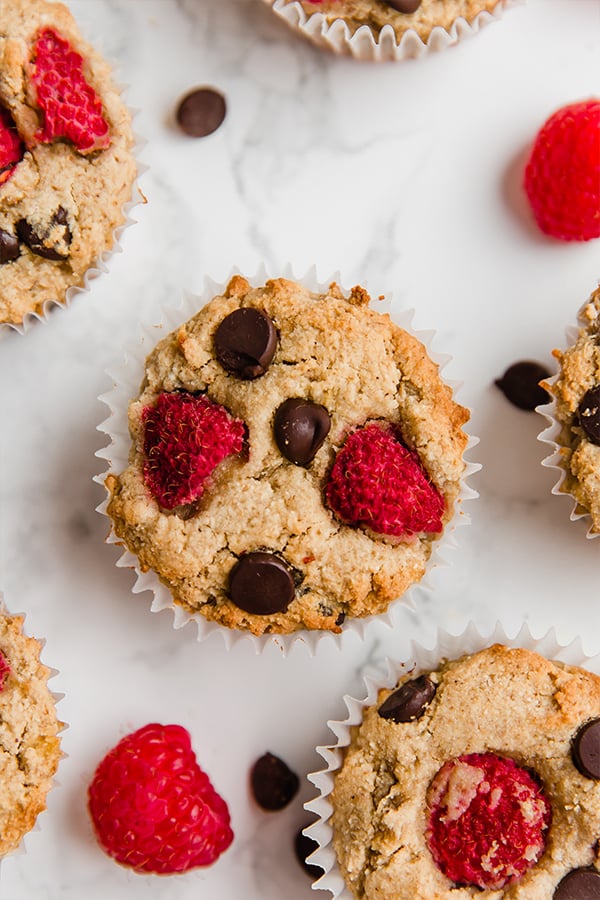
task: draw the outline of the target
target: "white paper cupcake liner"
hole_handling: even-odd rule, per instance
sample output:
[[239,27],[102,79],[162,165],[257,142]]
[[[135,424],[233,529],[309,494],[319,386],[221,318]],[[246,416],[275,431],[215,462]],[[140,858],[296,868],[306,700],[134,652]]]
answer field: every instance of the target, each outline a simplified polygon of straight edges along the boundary
[[[471,519],[464,510],[464,503],[479,496],[468,484],[469,478],[482,467],[465,459],[466,467],[453,517],[446,527],[443,536],[434,543],[425,576],[391,604],[385,613],[363,618],[347,617],[340,635],[325,631],[302,630],[288,634],[270,634],[257,636],[245,631],[232,629],[208,620],[199,613],[192,614],[174,602],[168,589],[153,571],[142,572],[135,555],[126,549],[116,562],[116,566],[135,570],[135,582],[131,591],[136,594],[149,590],[153,595],[151,606],[152,613],[170,609],[173,615],[173,626],[176,630],[194,621],[200,642],[216,633],[220,634],[228,648],[241,641],[251,641],[258,653],[274,642],[285,654],[298,642],[304,644],[313,655],[322,641],[333,640],[338,645],[347,633],[356,633],[362,640],[371,623],[378,621],[392,627],[394,609],[399,604],[414,606],[413,594],[415,587],[431,591],[430,575],[434,568],[447,565],[446,552],[457,548],[455,532],[458,526],[469,523]],[[109,473],[119,474],[127,467],[131,443],[128,424],[128,403],[139,394],[146,357],[159,340],[188,320],[213,297],[222,293],[233,274],[242,274],[255,287],[274,277],[285,277],[303,284],[314,292],[325,292],[333,280],[343,285],[339,272],[326,279],[319,279],[314,267],[302,277],[296,276],[288,265],[274,275],[263,266],[252,278],[236,270],[221,284],[207,278],[201,296],[185,294],[179,307],[165,309],[160,325],[144,325],[142,340],[127,346],[124,362],[109,373],[114,388],[98,398],[109,407],[110,415],[97,428],[110,439],[109,445],[96,452],[96,456],[107,461],[108,467],[93,479],[105,488],[105,480]],[[435,332],[416,332],[411,326],[415,310],[391,312],[389,299],[378,303],[376,309],[381,312],[389,312],[394,322],[421,341],[442,371],[451,358],[429,350]],[[123,546],[123,541],[115,535],[112,525],[106,542]],[[106,516],[109,492],[96,511]],[[466,453],[478,443],[478,439],[469,436]],[[456,396],[458,385],[446,380]]]
[[[0,868],[3,859],[19,857],[27,853],[27,841],[30,835],[40,831],[43,823],[39,822],[46,812],[46,808],[39,813],[31,830],[25,834],[17,848],[4,856],[0,856]],[[0,615],[10,618],[22,617],[24,621],[23,626],[23,633],[31,637],[27,627],[27,615],[22,612],[13,612],[8,609],[2,593],[0,591]],[[42,658],[47,639],[35,637],[40,647],[40,661],[49,672],[48,682],[60,675],[59,670],[48,665]],[[54,691],[49,686],[48,688],[55,706],[64,698],[64,693]],[[53,791],[60,786],[60,781],[55,775],[52,780],[52,784],[47,796]],[[60,736],[70,726],[59,719],[59,727],[58,732]],[[61,749],[59,760],[67,759],[67,754]]]
[[333,829],[329,823],[333,810],[329,798],[333,790],[335,775],[342,765],[345,749],[351,742],[351,729],[362,722],[365,708],[374,705],[380,690],[394,687],[400,678],[408,673],[417,675],[435,670],[442,659],[453,659],[480,651],[495,643],[500,643],[512,648],[522,648],[534,651],[548,659],[582,667],[600,675],[600,654],[589,656],[584,651],[582,641],[579,637],[565,644],[560,642],[554,628],[537,638],[526,623],[515,634],[498,622],[488,631],[481,631],[471,622],[461,634],[453,634],[440,628],[431,647],[412,641],[405,657],[400,661],[385,660],[377,671],[364,674],[365,697],[355,698],[347,695],[343,697],[348,713],[345,719],[326,723],[336,739],[331,744],[315,748],[325,761],[325,768],[307,776],[317,790],[318,796],[304,804],[304,808],[317,817],[317,821],[305,828],[304,833],[319,845],[307,859],[308,863],[324,868],[324,874],[313,883],[313,889],[329,891],[333,900],[353,900],[351,891],[347,888],[338,866],[333,844]]
[[427,40],[423,41],[416,31],[409,29],[398,39],[391,25],[385,25],[377,36],[368,25],[363,25],[353,32],[342,18],[329,23],[323,13],[307,14],[299,1],[289,2],[285,0],[264,0],[285,23],[318,46],[338,54],[349,55],[358,60],[377,62],[394,61],[417,58],[427,53],[436,53],[458,43],[466,37],[471,37],[487,24],[498,20],[506,9],[524,2],[524,0],[500,0],[492,12],[482,11],[470,22],[459,16],[448,29],[437,26],[433,28]]
[[[591,515],[565,487],[567,472],[562,462],[562,438],[564,425],[557,420],[557,401],[553,399],[549,403],[537,407],[537,411],[547,420],[547,426],[538,434],[538,440],[552,448],[550,454],[542,460],[542,466],[554,470],[557,474],[557,479],[551,490],[552,494],[566,498],[572,505],[570,516],[570,521],[584,520],[587,540],[600,537],[600,532],[593,530],[593,523]],[[567,326],[565,333],[566,346],[572,346],[577,340],[580,329],[577,325]],[[561,372],[557,373],[546,380],[549,384],[555,384]],[[581,308],[587,305],[587,301]]]

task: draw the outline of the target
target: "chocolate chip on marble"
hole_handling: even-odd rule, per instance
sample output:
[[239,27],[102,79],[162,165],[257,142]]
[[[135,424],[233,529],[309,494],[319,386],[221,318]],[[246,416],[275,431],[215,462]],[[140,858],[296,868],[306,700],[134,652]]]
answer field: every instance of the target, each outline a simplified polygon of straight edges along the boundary
[[250,779],[253,796],[260,807],[268,811],[277,811],[288,805],[299,789],[299,778],[287,765],[282,759],[269,752],[267,752],[255,762],[251,770]]
[[250,307],[241,307],[225,317],[216,330],[214,337],[215,349],[218,361],[229,372],[244,380],[251,380],[264,375],[273,357],[277,344],[277,332],[271,318],[264,311]]
[[579,868],[571,871],[560,881],[553,894],[553,900],[600,900],[600,872],[592,868]]
[[319,846],[317,842],[303,833],[303,829],[300,829],[295,836],[294,847],[296,856],[300,864],[304,870],[313,880],[321,877],[324,870],[319,866],[315,864],[307,862],[307,857],[311,855]]
[[45,230],[40,232],[26,219],[19,220],[16,225],[17,233],[22,242],[35,254],[43,258],[54,261],[62,261],[68,258],[69,253],[68,248],[72,240],[72,236],[68,221],[68,214],[63,207],[59,206]]
[[282,455],[297,465],[306,466],[311,462],[323,443],[330,429],[331,422],[329,414],[325,407],[309,400],[298,398],[290,398],[282,403],[275,412],[274,429],[275,440]]
[[577,732],[572,742],[571,753],[574,764],[581,774],[588,778],[595,780],[600,780],[600,718],[595,718],[584,724]]
[[404,684],[390,695],[378,709],[379,716],[385,719],[389,719],[397,723],[405,723],[420,718],[436,693],[436,686],[427,675],[422,675]]
[[3,265],[15,260],[20,256],[20,248],[18,238],[13,234],[3,229],[0,229],[0,265]]
[[587,391],[579,405],[578,410],[579,421],[582,428],[591,442],[600,446],[600,384]]
[[204,137],[214,133],[220,126],[226,117],[226,102],[224,96],[213,88],[206,87],[192,90],[183,97],[179,103],[176,112],[176,119],[182,131],[186,134],[193,137]]
[[295,590],[293,571],[279,556],[266,551],[256,551],[243,554],[233,568],[229,578],[229,597],[235,605],[249,613],[257,615],[269,615],[285,611],[294,598]]
[[548,403],[550,398],[546,390],[539,385],[540,381],[548,377],[550,373],[546,367],[536,361],[520,361],[510,366],[505,372],[501,378],[495,380],[495,384],[505,395],[509,402],[521,409],[532,411],[538,406]]
[[387,5],[400,12],[405,14],[409,14],[413,13],[420,7],[422,0],[386,0]]

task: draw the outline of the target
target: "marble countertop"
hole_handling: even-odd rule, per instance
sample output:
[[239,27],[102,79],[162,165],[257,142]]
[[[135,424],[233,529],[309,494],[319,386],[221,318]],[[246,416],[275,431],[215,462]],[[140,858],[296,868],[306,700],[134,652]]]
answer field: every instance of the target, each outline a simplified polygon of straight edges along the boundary
[[[375,66],[332,57],[294,37],[260,0],[75,0],[70,4],[85,33],[116,65],[140,135],[141,189],[149,202],[136,208],[119,253],[86,293],[23,336],[11,332],[0,344],[0,588],[10,609],[26,613],[29,632],[47,638],[43,660],[60,671],[50,684],[65,695],[58,712],[67,723],[58,783],[23,852],[2,861],[1,900],[221,899],[302,900],[311,896],[310,881],[293,857],[292,835],[311,819],[301,805],[315,793],[306,781],[289,808],[269,815],[255,807],[248,792],[248,768],[266,749],[282,757],[301,776],[321,766],[314,746],[328,742],[327,720],[343,715],[342,694],[361,691],[360,674],[366,662],[407,655],[411,640],[434,642],[437,626],[460,631],[471,618],[484,629],[498,619],[515,632],[524,620],[539,635],[554,626],[563,642],[581,634],[588,654],[600,652],[598,541],[586,540],[583,525],[569,521],[570,501],[550,494],[555,476],[539,464],[547,452],[537,439],[542,417],[511,407],[492,383],[512,361],[531,357],[552,366],[552,355],[599,276],[599,243],[563,244],[544,239],[530,224],[519,187],[524,153],[538,127],[559,105],[600,93],[600,6],[593,0],[529,0],[457,47],[416,61]],[[416,591],[414,610],[396,608],[393,628],[373,622],[362,641],[352,634],[322,644],[314,657],[299,643],[286,658],[274,642],[258,656],[248,641],[227,650],[219,636],[198,644],[194,627],[173,631],[170,613],[150,614],[148,594],[132,595],[133,575],[115,566],[119,551],[104,543],[108,523],[94,510],[104,495],[92,477],[103,469],[95,454],[105,441],[95,428],[107,413],[97,397],[111,387],[106,371],[121,359],[122,346],[139,338],[142,322],[160,322],[162,306],[176,304],[184,291],[201,291],[206,275],[223,281],[234,267],[252,275],[263,262],[274,275],[290,264],[299,276],[314,264],[322,280],[339,270],[343,284],[366,283],[374,293],[392,293],[396,308],[415,308],[415,328],[435,331],[433,349],[453,357],[444,374],[462,384],[458,398],[473,410],[470,431],[481,439],[470,456],[484,467],[471,481],[481,496],[468,504],[472,523],[458,532],[458,545],[432,577],[433,592]],[[199,761],[229,804],[236,841],[214,867],[171,878],[137,876],[114,864],[95,844],[86,809],[86,788],[99,759],[126,733],[151,721],[178,722],[190,730]],[[214,85],[226,94],[229,114],[220,130],[205,140],[186,139],[173,125],[173,110],[180,96],[195,85]]]

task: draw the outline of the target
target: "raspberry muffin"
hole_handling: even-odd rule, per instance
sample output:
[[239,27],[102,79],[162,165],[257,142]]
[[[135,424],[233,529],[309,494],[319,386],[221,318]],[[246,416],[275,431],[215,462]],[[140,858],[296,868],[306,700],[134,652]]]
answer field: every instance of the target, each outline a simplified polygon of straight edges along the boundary
[[600,888],[600,677],[583,668],[549,660],[530,650],[495,644],[480,651],[438,665],[434,670],[415,670],[401,677],[396,687],[379,691],[375,705],[365,708],[361,724],[353,730],[331,794],[333,842],[340,870],[352,896],[366,900],[459,900],[508,898],[515,900],[566,900],[578,897],[596,897]]
[[561,479],[556,492],[570,494],[577,503],[573,518],[584,516],[590,521],[590,536],[600,534],[600,286],[592,294],[578,314],[578,330],[573,334],[571,345],[564,351],[556,350],[552,353],[558,361],[559,371],[555,378],[541,382],[554,399],[553,406],[542,408],[554,425],[539,438],[551,441],[558,448],[554,456],[545,461],[545,465],[557,465],[561,470]]
[[71,14],[64,5],[37,0],[17,0],[0,5],[0,322],[19,327],[28,313],[43,314],[45,301],[65,302],[67,289],[83,283],[85,272],[113,247],[115,229],[126,221],[122,208],[131,197],[136,168],[132,154],[133,140],[130,117],[112,82],[109,67],[79,33]]
[[141,392],[129,405],[129,425],[132,441],[128,467],[107,475],[108,510],[116,536],[137,556],[142,570],[154,570],[180,607],[228,627],[258,634],[315,628],[339,632],[346,618],[378,614],[422,577],[433,546],[453,516],[461,488],[468,412],[456,403],[422,343],[369,306],[369,294],[357,286],[346,296],[335,283],[322,295],[286,279],[273,279],[257,289],[236,275],[224,291],[160,343],[147,358]]
[[418,55],[428,46],[435,50],[456,42],[461,34],[476,31],[492,13],[498,15],[506,4],[503,0],[380,0],[266,0],[286,22],[314,41],[336,52],[349,53],[359,58],[386,59]]
[[16,849],[25,835],[33,828],[38,814],[46,808],[46,798],[60,759],[60,741],[58,735],[61,725],[57,719],[53,697],[47,686],[50,670],[40,662],[41,642],[23,633],[23,616],[9,616],[1,606],[0,616],[0,858]]

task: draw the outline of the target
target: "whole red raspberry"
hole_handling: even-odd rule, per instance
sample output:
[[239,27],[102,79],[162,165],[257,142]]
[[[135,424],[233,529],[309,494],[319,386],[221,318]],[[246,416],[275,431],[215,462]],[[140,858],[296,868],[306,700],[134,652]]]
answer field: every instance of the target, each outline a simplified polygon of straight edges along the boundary
[[517,880],[540,858],[545,846],[546,835],[551,819],[551,807],[538,782],[528,771],[518,766],[513,760],[490,753],[462,755],[445,763],[432,781],[427,796],[429,815],[427,838],[430,851],[437,865],[448,878],[457,884],[497,890]]
[[370,424],[351,433],[337,456],[329,476],[325,491],[326,500],[331,509],[347,524],[365,526],[377,533],[403,537],[422,532],[432,533],[441,532],[444,501],[437,489],[430,483],[417,455],[405,446],[394,428]]
[[88,790],[89,809],[99,843],[109,856],[138,872],[167,874],[184,872],[192,868],[212,864],[231,844],[233,837],[227,805],[212,786],[207,776],[199,767],[191,745],[189,733],[179,725],[149,724],[122,739],[99,764]]
[[553,114],[545,123],[536,137],[524,174],[524,187],[537,223],[544,233],[564,241],[584,241],[600,237],[600,101],[593,99],[565,106]]
[[0,185],[8,180],[13,173],[16,166],[23,158],[24,148],[13,121],[8,111],[0,106]]
[[108,147],[110,140],[109,126],[104,116],[102,103],[96,92],[88,82],[83,72],[84,60],[72,47],[68,41],[51,29],[43,29],[34,43],[30,73],[31,83],[34,89],[35,101],[44,115],[43,127],[35,134],[37,142],[48,143],[63,138],[70,140],[80,153],[84,154]]
[[160,394],[155,405],[143,408],[142,419],[145,428],[144,439],[144,477],[146,485],[163,508],[170,509],[199,500],[203,493],[206,482],[215,467],[229,455],[241,451],[245,436],[245,425],[241,420],[232,418],[224,407],[209,400],[206,396],[178,392]]

